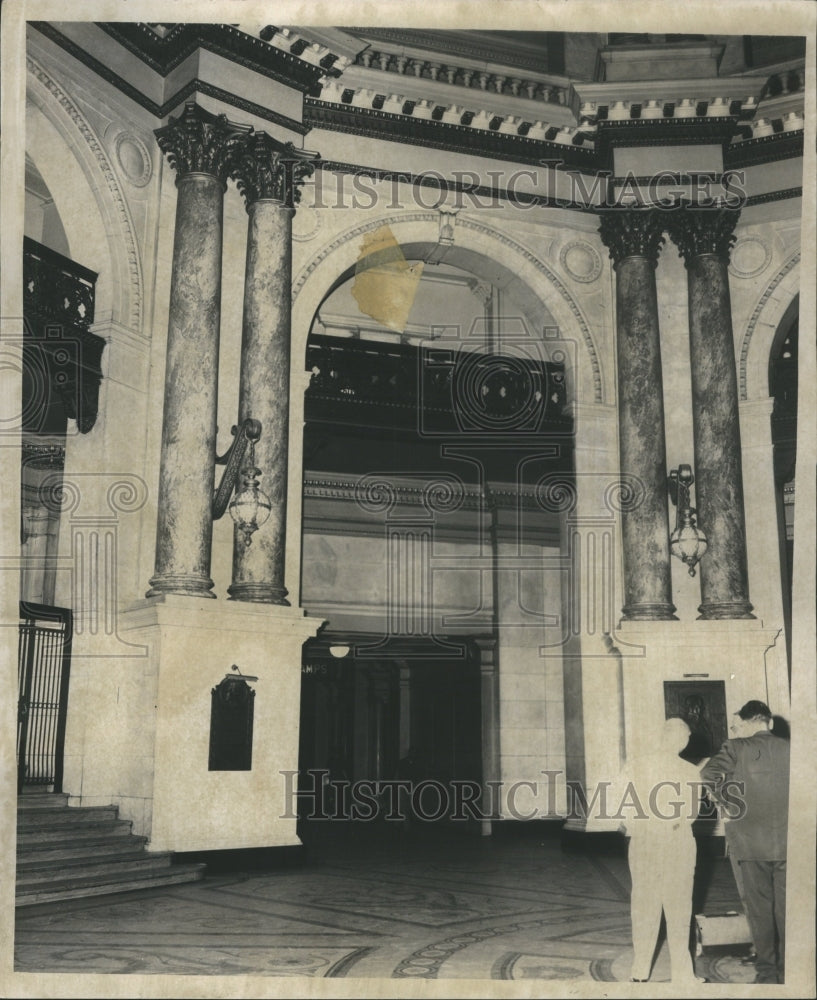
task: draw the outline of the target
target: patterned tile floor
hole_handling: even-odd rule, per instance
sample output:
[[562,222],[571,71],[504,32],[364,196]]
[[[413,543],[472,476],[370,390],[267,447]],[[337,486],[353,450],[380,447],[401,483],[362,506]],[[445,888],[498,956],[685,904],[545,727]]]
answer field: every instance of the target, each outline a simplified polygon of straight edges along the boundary
[[[310,843],[303,867],[276,871],[212,874],[201,883],[20,909],[16,924],[15,969],[19,972],[258,975],[262,976],[462,980],[621,981],[629,978],[629,879],[625,857],[561,851],[558,839],[530,836],[480,838],[427,829],[411,835],[325,834]],[[729,863],[719,858],[700,866],[696,906],[721,913],[738,905]],[[716,982],[751,982],[753,969],[740,965],[738,945],[733,954],[697,957],[698,973]],[[653,970],[652,981],[668,980],[668,960],[662,944]]]

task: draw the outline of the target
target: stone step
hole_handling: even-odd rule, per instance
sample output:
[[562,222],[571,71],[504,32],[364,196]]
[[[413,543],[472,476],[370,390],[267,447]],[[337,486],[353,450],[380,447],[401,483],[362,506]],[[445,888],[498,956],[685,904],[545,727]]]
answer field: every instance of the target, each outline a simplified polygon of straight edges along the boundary
[[68,803],[68,795],[65,793],[57,793],[39,792],[25,792],[18,797],[18,816],[21,811],[50,810],[67,807]]
[[59,869],[87,863],[92,861],[104,863],[115,860],[127,860],[142,856],[147,838],[133,836],[129,838],[114,837],[96,844],[85,843],[74,847],[62,847],[42,848],[17,854],[17,873],[55,868]]
[[90,824],[74,823],[20,831],[17,838],[18,852],[24,852],[39,845],[52,845],[75,846],[89,842],[102,842],[111,837],[125,837],[131,834],[131,821],[115,820]]
[[149,888],[181,884],[197,881],[204,877],[205,864],[169,866],[160,873],[147,871],[129,873],[127,881],[107,880],[103,876],[99,880],[91,879],[63,880],[38,888],[24,889],[17,894],[16,906],[20,907],[70,899],[121,893]]
[[37,808],[29,812],[25,810],[21,813],[18,808],[17,825],[18,831],[26,831],[36,829],[56,829],[81,824],[92,824],[101,821],[107,821],[116,820],[118,816],[118,808],[114,806],[92,807],[53,809]]
[[23,871],[17,870],[17,887],[18,891],[41,887],[51,887],[57,884],[74,884],[79,881],[92,883],[123,880],[130,880],[132,874],[141,872],[160,873],[171,866],[171,855],[167,853],[153,854],[145,853],[134,858],[118,860],[114,859],[96,860],[91,856],[68,866],[54,865],[46,869]]
[[131,822],[119,819],[117,806],[93,806],[71,807],[67,805],[67,796],[50,793],[27,793],[18,797],[16,906],[26,906],[84,897],[124,893],[136,890],[197,881],[203,877],[205,866],[201,864],[172,865],[172,854],[165,852],[150,853],[145,850],[146,837],[133,835]]

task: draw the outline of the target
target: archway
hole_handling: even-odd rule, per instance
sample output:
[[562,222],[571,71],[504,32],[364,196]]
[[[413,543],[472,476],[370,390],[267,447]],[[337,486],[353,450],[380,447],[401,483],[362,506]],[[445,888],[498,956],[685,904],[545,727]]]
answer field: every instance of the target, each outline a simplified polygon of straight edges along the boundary
[[[316,732],[316,719],[342,702],[348,717],[327,722],[326,731],[371,741],[381,731],[369,723],[387,711],[397,720],[392,746],[383,747],[386,773],[349,773],[349,765],[375,767],[380,744],[345,751],[341,772],[353,780],[391,778],[398,761],[432,759],[437,770],[422,775],[428,781],[490,781],[500,775],[498,719],[500,697],[524,702],[528,688],[544,687],[546,670],[561,682],[561,660],[538,663],[540,642],[508,651],[508,678],[500,679],[495,652],[503,628],[539,630],[560,620],[563,582],[557,570],[546,585],[541,568],[544,551],[558,564],[560,529],[558,514],[537,506],[536,484],[555,471],[569,478],[572,467],[572,421],[566,412],[571,382],[579,381],[576,352],[568,358],[564,338],[543,332],[558,327],[553,313],[510,268],[465,247],[439,264],[427,263],[406,325],[395,329],[365,311],[349,286],[356,281],[354,260],[334,273],[316,302],[305,350],[310,385],[304,410],[303,586],[301,602],[308,612],[326,620],[329,645],[380,650],[380,657],[352,655],[348,671],[325,654],[323,662],[304,660],[302,736]],[[455,647],[459,638],[472,652],[459,660],[461,690],[469,692],[469,711],[451,725],[478,740],[480,760],[466,773],[455,769],[456,757],[474,757],[474,748],[448,743],[445,762],[427,706],[455,703],[444,646]],[[436,400],[437,424],[426,424],[424,368],[427,355],[457,382],[457,362],[473,377],[472,420],[458,422],[455,404]],[[526,423],[533,410],[517,405],[511,360],[524,376],[541,366],[542,401],[548,418],[539,425]],[[433,260],[438,244],[406,239],[399,246],[405,262]],[[506,720],[510,746],[532,737],[521,717]],[[329,747],[302,747],[302,764],[307,770],[322,753],[328,765]],[[454,498],[444,516],[428,502],[434,489]],[[409,646],[399,669],[389,645],[396,637]],[[546,753],[544,716],[539,748],[525,751],[527,758]],[[437,568],[458,582],[437,587]],[[514,655],[518,654],[528,674],[513,675]],[[563,713],[557,728],[564,739],[563,707],[554,703],[547,711]],[[487,370],[498,356],[508,367]],[[530,563],[516,568],[524,548]],[[435,558],[442,544],[448,565]],[[499,570],[500,554],[510,568]],[[368,722],[355,724],[355,711]],[[418,651],[418,640],[433,648]],[[315,424],[325,440],[316,442]]]
[[[577,403],[609,403],[613,395],[609,376],[584,313],[562,276],[540,256],[514,238],[492,226],[467,217],[457,218],[451,235],[442,236],[450,218],[437,211],[417,211],[394,215],[382,215],[342,230],[318,248],[309,241],[295,244],[292,319],[292,354],[289,446],[290,466],[298,469],[303,455],[304,399],[298,387],[307,385],[311,376],[303,370],[308,340],[316,316],[329,295],[354,273],[364,236],[388,225],[406,260],[440,260],[467,273],[477,282],[487,281],[515,300],[532,336],[550,356],[553,350],[563,351],[567,397]],[[292,594],[299,591],[301,572],[301,540],[302,494],[300,482],[291,475],[288,490],[287,549],[287,588]],[[546,346],[543,340],[551,335],[552,343]]]

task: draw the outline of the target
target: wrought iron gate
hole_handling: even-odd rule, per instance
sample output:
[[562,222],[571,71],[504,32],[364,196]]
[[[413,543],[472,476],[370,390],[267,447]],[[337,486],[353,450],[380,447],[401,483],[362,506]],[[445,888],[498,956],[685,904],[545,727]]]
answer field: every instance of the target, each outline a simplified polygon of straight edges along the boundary
[[31,785],[48,787],[57,792],[62,791],[64,746],[72,630],[72,612],[68,609],[23,602],[20,606],[20,631],[18,661],[18,721],[17,740],[18,792]]

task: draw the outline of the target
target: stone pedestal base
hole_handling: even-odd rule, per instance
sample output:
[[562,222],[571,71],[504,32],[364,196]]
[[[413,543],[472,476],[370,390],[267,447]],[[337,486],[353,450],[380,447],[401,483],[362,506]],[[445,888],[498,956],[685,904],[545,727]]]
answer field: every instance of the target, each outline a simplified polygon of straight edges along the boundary
[[766,628],[757,619],[683,622],[622,622],[617,632],[617,649],[621,657],[625,732],[625,755],[629,757],[652,750],[665,715],[665,681],[701,682],[723,681],[727,721],[749,699],[761,699],[775,712],[788,717],[787,673],[784,640],[781,629]]
[[567,834],[615,832],[622,821],[615,818],[620,806],[612,790],[605,795],[602,789],[616,782],[623,761],[655,750],[666,714],[664,682],[683,682],[693,687],[713,680],[723,683],[727,732],[712,733],[719,749],[721,737],[729,737],[728,726],[732,714],[750,699],[764,700],[775,714],[790,717],[785,642],[781,628],[765,628],[760,620],[620,622],[614,643],[608,639],[606,657],[565,659],[565,699],[568,778],[568,810],[564,829]]
[[[151,850],[185,852],[279,847],[299,844],[295,829],[297,808],[292,791],[298,786],[291,773],[297,771],[302,644],[319,628],[320,621],[306,618],[300,610],[265,605],[232,604],[169,595],[141,603],[124,614],[123,631],[131,641],[145,643],[155,674],[155,732],[153,740],[152,813],[148,834]],[[211,692],[236,665],[244,675],[258,677],[249,684],[255,691],[251,771],[209,771]]]

